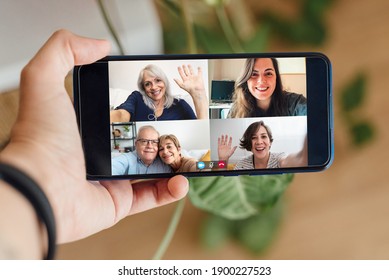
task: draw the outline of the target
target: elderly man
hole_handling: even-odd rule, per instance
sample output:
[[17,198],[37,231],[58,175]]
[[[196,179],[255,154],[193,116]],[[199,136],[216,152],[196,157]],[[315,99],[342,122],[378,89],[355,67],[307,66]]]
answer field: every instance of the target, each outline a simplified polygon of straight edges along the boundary
[[172,171],[170,167],[162,162],[158,156],[159,132],[152,126],[143,126],[139,129],[135,146],[135,151],[129,153],[125,153],[112,159],[112,175],[142,174],[171,173]]

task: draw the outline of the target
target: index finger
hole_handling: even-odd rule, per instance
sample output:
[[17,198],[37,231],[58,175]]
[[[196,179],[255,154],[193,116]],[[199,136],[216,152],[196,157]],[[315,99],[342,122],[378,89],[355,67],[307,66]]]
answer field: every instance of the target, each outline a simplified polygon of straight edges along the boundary
[[[57,106],[63,106],[63,98],[67,96],[64,86],[64,80],[68,73],[75,65],[88,64],[93,62],[105,56],[109,53],[110,45],[108,41],[87,38],[78,36],[66,30],[59,30],[53,34],[33,58],[24,68],[21,75],[21,83],[20,90],[21,94],[20,103],[20,115],[28,119],[34,118],[43,115],[42,108],[45,108],[45,112],[46,116],[51,114],[56,115],[60,112],[54,108]],[[26,110],[27,108],[32,110]]]
[[[59,30],[53,34],[38,52],[31,61],[27,64],[22,73],[22,77],[29,78],[34,77],[35,82],[46,82],[54,80],[56,82],[63,84],[63,80],[71,69],[76,65],[89,64],[109,54],[110,46],[109,42],[105,40],[91,39],[78,36],[66,30]],[[27,75],[30,73],[34,73],[36,69],[40,75]]]

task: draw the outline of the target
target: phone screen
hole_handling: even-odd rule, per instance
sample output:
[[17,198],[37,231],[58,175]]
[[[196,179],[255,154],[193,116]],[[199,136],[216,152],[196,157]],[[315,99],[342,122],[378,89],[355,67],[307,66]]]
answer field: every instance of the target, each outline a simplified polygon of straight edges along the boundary
[[119,57],[108,58],[91,65],[79,67],[75,74],[76,109],[85,151],[89,178],[141,178],[171,176],[178,173],[190,176],[216,175],[264,174],[321,170],[329,166],[332,159],[332,119],[330,62],[321,54],[291,55],[280,54],[268,56],[260,55],[201,56],[155,57]]

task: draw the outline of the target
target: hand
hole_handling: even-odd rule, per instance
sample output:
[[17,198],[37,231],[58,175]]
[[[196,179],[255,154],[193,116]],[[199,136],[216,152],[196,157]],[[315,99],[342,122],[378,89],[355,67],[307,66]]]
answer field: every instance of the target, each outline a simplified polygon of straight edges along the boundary
[[64,79],[73,66],[91,63],[108,54],[110,47],[107,41],[90,39],[79,37],[67,31],[56,31],[24,69],[21,76],[19,113],[11,134],[10,142],[0,155],[1,161],[12,165],[22,170],[36,180],[46,194],[53,208],[57,225],[58,243],[73,241],[82,238],[111,226],[128,215],[173,202],[185,196],[188,190],[188,181],[182,176],[178,176],[168,179],[137,183],[132,185],[130,181],[119,181],[89,182],[85,179],[86,173],[82,147],[73,106],[64,87]]
[[235,151],[237,147],[237,146],[232,147],[232,137],[228,137],[228,135],[221,135],[221,137],[218,137],[218,156],[219,160],[221,160],[228,161]]
[[192,66],[190,65],[187,66],[185,65],[178,67],[178,71],[182,80],[176,79],[174,79],[178,86],[188,92],[192,97],[192,98],[196,98],[196,95],[201,94],[199,95],[205,94],[204,81],[203,83],[202,71],[200,67],[198,67],[198,71],[197,75],[195,74]]
[[178,86],[189,93],[192,97],[196,112],[197,118],[200,119],[208,119],[208,100],[205,89],[202,75],[202,71],[200,67],[198,67],[198,71],[197,75],[195,74],[192,66],[190,65],[186,66],[184,65],[177,68],[180,75],[181,79],[174,79]]
[[287,167],[304,167],[308,165],[308,151],[307,136],[305,136],[302,149],[300,151],[288,155],[284,158],[280,160],[279,165],[284,168]]

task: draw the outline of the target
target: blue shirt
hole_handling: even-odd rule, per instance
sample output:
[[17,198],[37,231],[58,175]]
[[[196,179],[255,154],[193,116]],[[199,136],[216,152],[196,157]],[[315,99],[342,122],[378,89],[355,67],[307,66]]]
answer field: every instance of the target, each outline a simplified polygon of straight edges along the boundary
[[174,101],[171,107],[167,108],[164,108],[162,115],[155,120],[154,111],[147,106],[144,102],[141,93],[137,91],[133,91],[128,97],[126,101],[114,109],[123,109],[127,111],[131,114],[131,121],[143,121],[166,120],[178,120],[193,119],[197,119],[195,114],[193,110],[189,104],[185,100],[179,99],[174,98]]
[[128,153],[124,153],[119,156],[112,158],[112,175],[117,175],[140,174],[146,174],[167,173],[172,173],[171,167],[163,163],[159,157],[156,158],[152,164],[148,166],[144,164],[142,160],[137,155],[136,151]]

